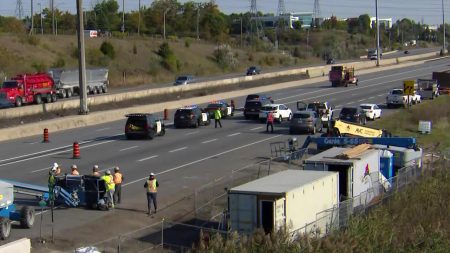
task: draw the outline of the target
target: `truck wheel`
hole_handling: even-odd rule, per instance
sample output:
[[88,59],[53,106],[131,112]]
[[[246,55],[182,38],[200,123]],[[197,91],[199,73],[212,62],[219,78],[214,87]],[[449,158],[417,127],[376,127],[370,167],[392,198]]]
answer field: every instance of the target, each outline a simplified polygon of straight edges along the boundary
[[51,101],[52,103],[57,101],[57,95],[56,94],[52,94],[51,99]]
[[164,136],[165,134],[165,130],[164,126],[161,130],[161,133],[160,131],[159,136]]
[[35,95],[34,100],[36,104],[42,104],[42,98],[40,94],[36,94],[38,95]]
[[24,206],[21,210],[21,216],[20,223],[22,228],[32,228],[34,224],[35,220],[35,210],[32,208],[28,206]]
[[15,106],[18,107],[22,106],[22,98],[21,97],[17,97],[15,100]]
[[153,139],[155,135],[155,131],[152,129],[150,129],[148,133],[148,137],[149,139]]
[[10,236],[11,228],[11,222],[6,218],[0,218],[0,239],[4,240],[6,239]]
[[108,90],[107,86],[103,86],[102,89],[102,90],[103,93],[107,93],[108,91]]
[[72,97],[73,93],[71,89],[68,89],[64,92],[66,93],[66,97],[68,98]]
[[45,102],[47,103],[51,103],[52,101],[52,96],[49,92],[48,94],[46,94]]

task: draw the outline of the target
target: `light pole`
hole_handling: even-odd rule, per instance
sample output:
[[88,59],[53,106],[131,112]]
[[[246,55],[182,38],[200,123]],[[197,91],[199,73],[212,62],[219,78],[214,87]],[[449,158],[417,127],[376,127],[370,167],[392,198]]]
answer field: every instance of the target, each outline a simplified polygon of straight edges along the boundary
[[42,12],[41,3],[38,3],[40,10],[40,21],[41,35],[43,35],[43,25]]
[[138,29],[137,33],[138,31],[138,36],[140,36],[140,32],[141,18],[141,0],[139,0],[138,5],[138,27],[137,31]]
[[33,0],[31,0],[31,24],[30,35],[32,35],[34,31],[34,8],[33,10],[34,5]]
[[379,66],[380,64],[380,47],[379,32],[379,28],[378,11],[378,0],[375,0],[376,14],[376,26],[377,34],[376,38],[377,42],[377,61],[376,66]]
[[126,0],[123,0],[122,7],[122,27],[121,28],[123,34],[125,30],[124,17],[124,1]]
[[446,51],[446,34],[445,19],[444,4],[444,0],[442,0],[442,12],[443,28],[443,46],[442,55],[444,55]]
[[166,16],[167,12],[171,9],[169,8],[168,8],[164,11],[163,18],[163,39],[166,40]]
[[83,0],[77,0],[77,28],[78,50],[78,63],[79,71],[80,103],[80,107],[79,114],[84,115],[89,113],[87,102],[87,97],[85,63],[85,54],[84,33],[83,10],[82,8],[83,4]]
[[197,4],[197,11],[196,26],[196,30],[197,40],[199,40],[199,27],[200,11],[200,4]]

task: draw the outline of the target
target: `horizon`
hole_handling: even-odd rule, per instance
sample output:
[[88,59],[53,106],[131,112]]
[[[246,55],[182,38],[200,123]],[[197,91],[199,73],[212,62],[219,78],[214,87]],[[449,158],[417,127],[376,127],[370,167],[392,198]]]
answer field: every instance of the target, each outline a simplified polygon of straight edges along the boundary
[[[413,20],[417,23],[422,23],[430,25],[442,25],[442,6],[440,0],[432,0],[427,2],[419,0],[408,0],[408,7],[398,1],[387,2],[379,0],[378,6],[379,18],[392,18],[394,23],[398,20],[405,18]],[[334,15],[338,18],[346,18],[357,17],[363,14],[367,14],[373,18],[375,15],[375,1],[365,2],[354,0],[342,0],[338,3],[332,0],[321,0],[320,5],[321,17],[327,18]],[[250,1],[237,1],[237,3],[225,0],[216,0],[215,3],[219,6],[219,10],[228,15],[232,13],[244,13],[250,11]],[[313,12],[314,0],[285,0],[286,12]],[[257,3],[257,10],[265,14],[277,14],[278,1],[270,0],[260,0]],[[2,0],[2,5],[0,11],[0,16],[15,16],[16,6],[17,0]],[[55,7],[62,11],[68,11],[72,13],[76,13],[76,1],[55,0]],[[46,8],[49,4],[49,0],[34,0],[34,12],[39,14],[39,3],[42,9]],[[125,12],[129,12],[138,9],[138,0],[134,0],[130,4],[130,0],[125,1]],[[31,0],[22,0],[24,16],[30,16],[31,6]],[[96,2],[102,1],[100,0],[87,0],[82,2],[84,10],[91,10]],[[141,0],[141,6],[150,6],[152,1],[146,0]],[[119,12],[122,10],[122,1],[118,0]],[[200,2],[204,3],[210,1],[201,0],[193,2]],[[189,2],[185,0],[179,0],[178,2],[182,3]],[[446,24],[449,18],[445,17]],[[448,8],[444,5],[446,13]]]

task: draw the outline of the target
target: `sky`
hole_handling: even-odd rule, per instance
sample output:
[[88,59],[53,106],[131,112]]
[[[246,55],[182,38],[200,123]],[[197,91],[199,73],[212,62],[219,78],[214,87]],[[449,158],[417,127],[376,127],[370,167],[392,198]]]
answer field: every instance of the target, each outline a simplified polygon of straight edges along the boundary
[[[442,24],[442,1],[444,1],[445,8],[445,19],[447,23],[450,17],[448,0],[378,0],[378,8],[379,18],[393,18],[394,22],[399,19],[408,18],[431,25]],[[319,0],[321,17],[329,17],[333,15],[339,18],[355,17],[366,13],[371,16],[375,16],[375,0]],[[221,11],[227,14],[246,12],[250,10],[250,0],[215,0]],[[313,12],[314,0],[285,0],[286,12]],[[14,16],[18,0],[0,0],[0,15],[5,16]],[[276,13],[278,6],[278,0],[257,0],[257,9],[264,13]],[[67,10],[73,13],[76,11],[76,0],[54,0],[56,7],[64,11]],[[138,0],[125,0],[125,11],[138,10]],[[34,6],[35,12],[39,12],[39,2],[42,8],[49,6],[49,0],[34,0]],[[31,7],[31,0],[21,0],[23,5],[23,9],[26,15],[30,13]],[[86,10],[91,9],[99,0],[83,0],[83,5]],[[141,5],[149,6],[153,0],[141,0]],[[207,0],[193,0],[199,2],[207,2]],[[123,0],[118,0],[120,7]],[[184,0],[177,0],[180,2],[188,2]]]

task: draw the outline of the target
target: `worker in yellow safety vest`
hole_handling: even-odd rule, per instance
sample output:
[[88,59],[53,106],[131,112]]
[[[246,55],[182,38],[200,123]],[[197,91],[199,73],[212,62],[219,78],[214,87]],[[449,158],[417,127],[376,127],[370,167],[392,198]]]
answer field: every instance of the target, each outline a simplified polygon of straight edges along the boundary
[[222,128],[221,121],[220,121],[222,117],[221,113],[219,108],[218,108],[214,111],[215,127],[216,128],[217,128],[217,124],[219,124],[220,128]]
[[155,174],[151,172],[149,178],[144,185],[144,188],[146,188],[147,202],[148,211],[147,214],[150,215],[151,213],[151,204],[153,201],[154,209],[155,209],[154,213],[156,213],[157,209],[157,189],[159,186],[159,184],[155,177]]
[[114,194],[114,204],[120,204],[121,200],[121,186],[124,179],[119,167],[115,167],[114,170],[113,180],[115,185]]
[[114,181],[110,171],[108,170],[106,170],[104,176],[101,177],[105,184],[105,191],[106,203],[108,207],[114,208],[113,198],[115,187]]

